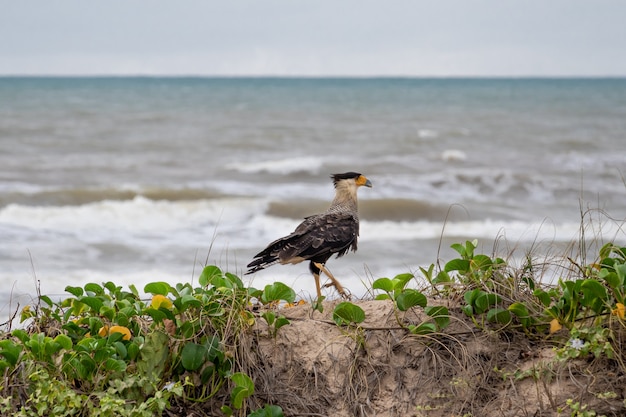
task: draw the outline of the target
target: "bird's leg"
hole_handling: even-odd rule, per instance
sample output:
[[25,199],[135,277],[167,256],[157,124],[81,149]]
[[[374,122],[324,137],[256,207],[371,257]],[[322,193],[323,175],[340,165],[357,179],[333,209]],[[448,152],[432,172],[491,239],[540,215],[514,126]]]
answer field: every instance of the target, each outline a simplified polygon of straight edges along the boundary
[[318,300],[322,299],[321,298],[320,278],[320,277],[318,273],[314,273],[313,275],[315,280],[317,295]]
[[[345,291],[343,287],[338,281],[322,263],[314,262],[314,265],[327,275],[331,282],[332,283],[328,285],[333,285],[341,296],[341,297],[345,299],[349,299],[350,298],[346,291]],[[319,281],[317,284],[319,288]]]

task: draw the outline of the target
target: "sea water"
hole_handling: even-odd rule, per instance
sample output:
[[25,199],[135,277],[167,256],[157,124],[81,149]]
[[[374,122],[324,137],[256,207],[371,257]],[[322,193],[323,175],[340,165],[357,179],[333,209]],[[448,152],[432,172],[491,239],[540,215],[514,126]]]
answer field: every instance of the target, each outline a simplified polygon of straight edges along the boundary
[[244,277],[245,265],[268,243],[291,232],[303,217],[325,210],[334,194],[329,175],[354,170],[369,177],[374,187],[359,190],[361,226],[358,252],[328,262],[329,269],[354,295],[362,296],[373,279],[419,269],[454,256],[449,243],[478,239],[480,252],[511,257],[569,247],[583,238],[626,244],[623,221],[626,217],[626,79],[213,78],[34,78],[0,77],[0,313],[6,314],[18,304],[32,303],[38,285],[44,294],[62,296],[65,286],[108,281],[140,288],[150,281],[195,282],[204,264],[215,264],[259,288],[277,279],[293,287],[304,298],[314,295],[314,285],[306,264],[273,267]]

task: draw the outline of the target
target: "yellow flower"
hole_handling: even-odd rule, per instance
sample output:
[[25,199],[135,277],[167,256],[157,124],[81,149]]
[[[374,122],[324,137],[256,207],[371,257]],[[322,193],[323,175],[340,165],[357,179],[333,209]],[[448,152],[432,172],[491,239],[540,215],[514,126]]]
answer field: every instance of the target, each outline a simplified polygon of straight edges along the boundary
[[557,332],[562,329],[562,325],[559,323],[558,319],[553,319],[550,323],[550,329],[549,333],[552,334]]
[[172,308],[172,301],[168,298],[162,295],[158,294],[153,296],[151,303],[151,307],[155,309],[158,309],[162,307],[168,309]]
[[106,325],[105,325],[99,329],[98,334],[99,336],[104,337],[108,335],[109,333],[109,327]]
[[129,329],[126,327],[117,325],[115,326],[111,326],[108,333],[110,335],[114,333],[119,333],[123,334],[123,340],[130,340],[131,338],[131,333]]
[[294,303],[288,303],[283,307],[288,308],[290,308],[303,305],[307,302],[302,299],[300,299],[300,300]]
[[624,320],[626,315],[626,307],[624,304],[620,303],[616,303],[616,307],[613,311],[612,309],[612,314],[617,316],[621,319]]
[[246,311],[243,311],[240,313],[245,322],[246,323],[250,326],[254,325],[255,321],[254,315],[250,312]]

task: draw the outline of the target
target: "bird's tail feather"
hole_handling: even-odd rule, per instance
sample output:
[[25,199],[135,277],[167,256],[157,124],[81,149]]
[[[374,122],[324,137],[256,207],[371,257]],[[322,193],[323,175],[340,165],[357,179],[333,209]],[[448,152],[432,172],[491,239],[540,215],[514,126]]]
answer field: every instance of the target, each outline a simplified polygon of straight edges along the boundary
[[252,274],[258,271],[266,268],[275,264],[279,262],[278,258],[274,256],[266,256],[257,258],[247,265],[248,271],[244,275]]

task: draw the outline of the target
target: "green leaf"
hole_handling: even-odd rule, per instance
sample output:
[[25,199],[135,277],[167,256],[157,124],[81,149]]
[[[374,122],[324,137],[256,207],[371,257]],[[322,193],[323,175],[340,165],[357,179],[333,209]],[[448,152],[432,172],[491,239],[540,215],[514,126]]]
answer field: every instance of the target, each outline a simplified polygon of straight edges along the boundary
[[102,295],[104,292],[102,286],[99,285],[95,283],[89,283],[84,286],[85,290],[86,291],[94,293],[96,295]]
[[384,277],[382,278],[376,279],[372,285],[372,288],[375,289],[381,290],[389,293],[393,291],[393,284],[391,280],[391,279]]
[[585,293],[597,298],[604,300],[607,298],[607,292],[605,287],[595,279],[587,279],[582,282],[581,286],[581,290]]
[[108,358],[105,363],[105,369],[109,371],[120,372],[124,372],[126,369],[126,363],[122,360],[110,358]]
[[17,338],[23,343],[25,344],[30,338],[28,334],[25,330],[21,329],[16,329],[11,332],[11,335]]
[[249,376],[243,373],[239,372],[231,375],[231,380],[235,383],[236,387],[231,391],[231,400],[233,405],[237,410],[242,408],[244,399],[250,396],[254,393],[254,385],[252,381]]
[[202,369],[201,373],[200,374],[200,382],[203,384],[207,384],[211,378],[215,373],[216,367],[214,363],[210,362],[208,362]]
[[236,386],[240,386],[245,388],[252,393],[253,391],[254,393],[254,384],[251,378],[246,374],[241,372],[237,372],[237,373],[232,374],[230,378],[234,382]]
[[90,307],[94,312],[98,313],[103,305],[103,301],[100,298],[92,296],[85,296],[79,298],[80,301]]
[[113,343],[117,353],[120,358],[124,359],[128,356],[128,351],[126,347],[123,342],[118,341]]
[[96,370],[97,366],[96,362],[90,357],[86,355],[81,355],[80,359],[79,359],[75,365],[79,374],[81,378],[87,380],[91,379]]
[[67,350],[71,350],[73,345],[71,338],[64,334],[58,334],[53,340],[60,345],[63,349]]
[[487,313],[487,320],[494,323],[504,324],[508,324],[511,320],[511,316],[510,312],[506,309],[500,308],[492,308]]
[[475,300],[483,293],[485,293],[481,290],[479,289],[475,289],[470,291],[466,291],[464,294],[464,299],[467,305],[473,306],[475,304]]
[[10,340],[0,340],[0,357],[3,357],[11,366],[15,366],[18,362],[19,356],[22,350],[22,345],[17,345]]
[[184,294],[177,300],[180,300],[181,310],[185,310],[192,307],[201,307],[203,303],[192,295],[188,294]]
[[626,286],[626,264],[620,264],[615,266],[615,270],[617,274],[619,281],[622,286]]
[[116,314],[116,312],[114,308],[107,306],[102,306],[99,311],[99,314],[104,317],[111,321],[113,321],[114,318]]
[[473,256],[471,263],[475,268],[482,270],[486,270],[493,265],[493,262],[489,256],[481,254],[480,254]]
[[600,259],[606,258],[606,257],[610,256],[614,246],[613,243],[609,242],[611,243],[607,243],[604,245],[602,247],[599,251],[599,255]]
[[433,280],[433,284],[437,284],[448,283],[452,281],[449,275],[446,271],[440,271]]
[[257,289],[253,287],[248,287],[247,290],[247,294],[249,298],[255,298],[259,299],[262,294],[262,290]]
[[602,268],[599,273],[599,277],[605,280],[609,287],[614,290],[621,286],[621,281],[616,272],[610,270],[606,268]]
[[474,315],[474,311],[472,305],[466,305],[462,307],[462,311],[468,316],[470,317]]
[[470,261],[465,259],[454,259],[448,262],[447,262],[445,266],[444,267],[444,271],[447,272],[457,271],[461,273],[465,273],[469,271]]
[[107,281],[107,282],[103,284],[105,289],[106,289],[110,292],[109,293],[113,294],[117,292],[118,288],[112,281]]
[[399,291],[403,290],[406,285],[410,280],[414,278],[414,275],[410,273],[405,273],[403,274],[399,274],[395,276],[392,280],[393,286],[394,291]]
[[239,386],[232,389],[231,394],[231,401],[235,409],[241,409],[243,406],[243,402],[245,399],[251,395],[248,390],[244,387],[239,387]]
[[535,289],[537,290],[533,291],[533,295],[538,298],[541,303],[542,303],[544,307],[546,307],[550,306],[551,300],[550,294],[544,290],[540,289]]
[[413,325],[409,325],[408,327],[409,331],[413,334],[422,335],[430,334],[436,332],[437,329],[435,324],[427,322],[428,323],[423,323],[417,326]]
[[54,304],[50,298],[51,297],[45,296],[47,295],[42,295],[41,297],[40,295],[40,300],[44,301],[48,306],[52,307]]
[[421,272],[428,281],[431,281],[434,268],[435,264],[431,264],[428,269],[422,268],[424,267],[419,267],[420,272]]
[[210,316],[215,317],[219,317],[224,315],[226,310],[224,308],[220,302],[216,301],[212,301],[205,304],[203,309],[209,317]]
[[424,310],[428,316],[432,317],[439,330],[446,328],[448,326],[450,319],[448,308],[444,306],[427,306]]
[[204,268],[199,278],[199,282],[201,286],[205,287],[211,285],[218,287],[225,286],[223,285],[216,285],[214,281],[218,278],[223,278],[223,273],[219,267],[213,265],[209,265]]
[[183,348],[181,354],[183,367],[187,370],[192,371],[199,369],[201,365],[205,362],[208,352],[208,348],[206,346],[197,344],[192,342],[188,342]]
[[416,290],[412,289],[406,289],[400,294],[396,297],[396,302],[398,309],[402,311],[406,311],[414,306],[418,306],[425,307],[427,303],[427,299],[423,294]]
[[581,300],[581,304],[592,309],[596,313],[601,313],[605,306],[608,299],[608,294],[605,286],[594,279],[585,279],[581,285],[581,289],[583,296]]
[[283,300],[289,303],[293,303],[295,299],[296,295],[294,290],[288,286],[280,282],[276,282],[272,284],[265,287],[261,296],[261,301],[265,304],[272,302]]
[[290,322],[287,318],[283,316],[280,316],[276,319],[274,327],[277,330],[286,325],[290,324]]
[[262,316],[270,327],[271,327],[275,320],[275,314],[271,311],[267,311],[262,314]]
[[132,294],[137,298],[140,298],[139,293],[135,285],[134,284],[130,284],[128,287]]
[[210,361],[216,362],[224,359],[224,353],[220,349],[220,339],[218,335],[213,335],[210,339],[205,342],[208,350],[207,356]]
[[525,319],[529,317],[531,315],[530,314],[527,308],[523,303],[518,302],[511,304],[508,308],[508,310],[514,314],[516,316],[521,319]]
[[363,322],[365,319],[365,314],[364,310],[360,307],[352,303],[348,302],[340,302],[335,308],[333,312],[333,319],[337,325],[348,324],[354,323],[357,324]]
[[139,346],[135,343],[130,343],[127,347],[127,356],[129,360],[134,361],[138,356],[140,352],[140,350]]
[[274,405],[265,405],[264,409],[259,409],[249,414],[248,417],[284,417],[283,411],[281,407]]
[[83,290],[81,287],[67,286],[65,288],[66,293],[67,292],[68,292],[76,297],[79,297],[83,295]]
[[141,375],[148,376],[152,379],[159,379],[163,374],[170,355],[170,349],[169,347],[170,339],[169,335],[159,331],[152,331],[146,335],[143,343],[134,339],[132,343],[128,345],[129,357],[134,353],[135,348],[130,348],[137,342],[141,347],[137,361],[137,369]]
[[233,287],[238,288],[244,288],[244,284],[243,283],[239,277],[231,273],[227,273],[229,272],[225,273],[225,277],[231,281],[234,284]]
[[468,257],[469,258],[473,258],[474,256],[474,251],[476,248],[478,244],[478,240],[476,239],[472,240],[474,241],[466,241],[466,254]]
[[474,303],[474,309],[476,314],[480,314],[486,311],[490,307],[500,302],[500,297],[496,294],[491,293],[481,292],[476,299]]
[[324,301],[326,297],[325,296],[321,296],[316,298],[312,306],[313,310],[314,311],[318,311],[321,313],[323,313],[324,309],[323,302]]
[[151,308],[146,308],[143,312],[143,314],[145,314],[151,317],[155,323],[159,323],[163,321],[163,320],[167,318],[167,315],[162,311],[158,309],[156,309],[149,307]]
[[144,288],[144,292],[147,293],[155,295],[157,294],[167,296],[171,289],[171,285],[166,282],[151,282],[153,283],[148,283]]
[[453,243],[450,247],[458,253],[463,257],[465,257],[467,253],[466,250],[465,246],[462,245],[458,243]]

